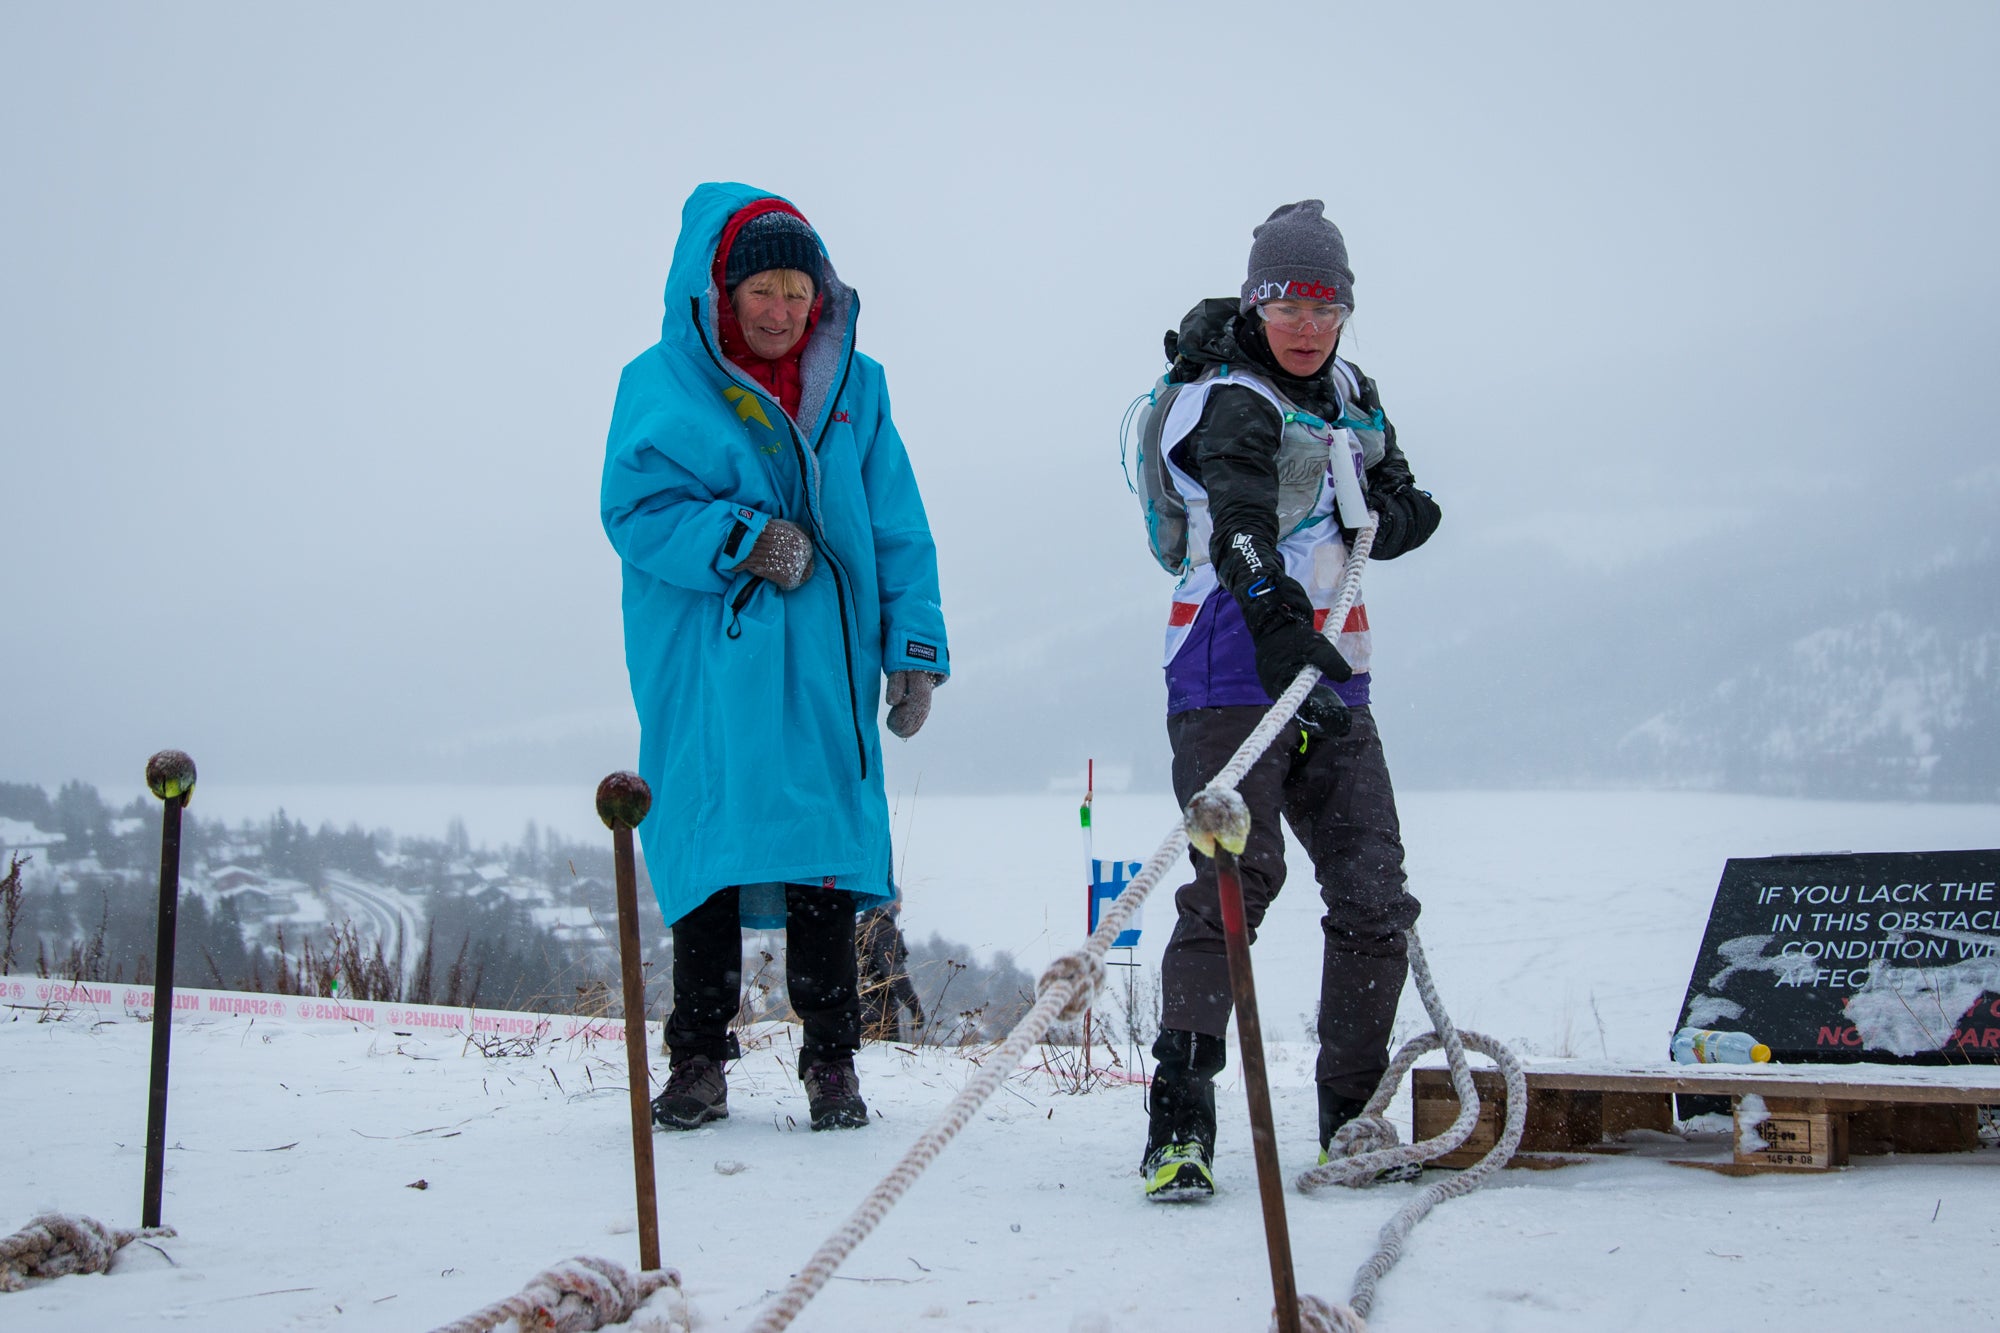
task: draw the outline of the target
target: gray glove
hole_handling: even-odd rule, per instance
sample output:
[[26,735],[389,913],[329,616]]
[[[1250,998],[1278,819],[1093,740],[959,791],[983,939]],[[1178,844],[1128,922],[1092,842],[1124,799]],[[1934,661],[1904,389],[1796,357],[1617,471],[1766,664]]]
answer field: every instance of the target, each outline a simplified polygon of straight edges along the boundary
[[809,579],[814,570],[815,554],[811,539],[804,530],[789,521],[774,518],[767,521],[749,552],[740,563],[740,569],[763,578],[783,591],[793,591]]
[[887,721],[891,732],[901,739],[909,739],[915,735],[928,717],[934,689],[947,678],[936,673],[914,670],[900,670],[889,673],[885,693],[885,700],[890,706]]

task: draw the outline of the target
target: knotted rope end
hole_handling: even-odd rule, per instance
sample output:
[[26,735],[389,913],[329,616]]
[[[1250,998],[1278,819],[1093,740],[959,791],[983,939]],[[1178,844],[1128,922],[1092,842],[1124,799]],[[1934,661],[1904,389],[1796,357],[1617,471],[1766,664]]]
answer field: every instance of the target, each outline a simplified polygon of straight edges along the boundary
[[1100,957],[1085,951],[1063,955],[1052,962],[1038,981],[1037,996],[1045,994],[1055,985],[1067,982],[1072,984],[1072,992],[1057,1016],[1064,1021],[1079,1019],[1090,1006],[1098,989],[1103,985],[1106,974],[1105,964]]
[[[1367,1333],[1367,1324],[1361,1316],[1349,1307],[1308,1294],[1301,1294],[1299,1298],[1299,1325],[1303,1333]],[[1277,1333],[1279,1324],[1274,1310],[1270,1333]]]
[[674,1269],[629,1271],[616,1262],[595,1256],[581,1255],[559,1263],[536,1275],[520,1293],[439,1328],[433,1333],[487,1333],[512,1321],[521,1333],[579,1333],[627,1323],[654,1294],[665,1287],[680,1293],[682,1276]]
[[1208,788],[1197,794],[1185,812],[1185,824],[1191,844],[1205,856],[1213,856],[1218,845],[1233,854],[1240,855],[1245,849],[1251,821],[1248,805],[1234,788]]
[[0,1292],[24,1291],[30,1278],[51,1278],[80,1273],[109,1273],[119,1250],[135,1239],[173,1237],[176,1233],[169,1227],[118,1229],[85,1215],[46,1213],[33,1218],[25,1229],[0,1240]]

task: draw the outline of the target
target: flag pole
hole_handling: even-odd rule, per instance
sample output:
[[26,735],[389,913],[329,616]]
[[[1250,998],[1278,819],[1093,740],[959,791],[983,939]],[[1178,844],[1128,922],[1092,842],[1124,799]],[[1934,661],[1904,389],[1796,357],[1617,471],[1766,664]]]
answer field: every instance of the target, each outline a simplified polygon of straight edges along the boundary
[[[1092,811],[1094,800],[1094,759],[1087,759],[1086,789],[1079,813],[1083,842],[1086,877],[1086,935],[1095,928],[1095,864],[1093,844]],[[1093,1009],[1086,1008],[1084,1016],[1084,1052],[1085,1086],[1088,1087],[1092,1069],[1092,1051]]]

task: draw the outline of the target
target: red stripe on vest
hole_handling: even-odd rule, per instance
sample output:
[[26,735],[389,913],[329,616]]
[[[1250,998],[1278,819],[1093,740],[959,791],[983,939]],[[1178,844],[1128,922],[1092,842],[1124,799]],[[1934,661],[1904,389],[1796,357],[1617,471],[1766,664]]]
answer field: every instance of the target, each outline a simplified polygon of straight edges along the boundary
[[[1366,632],[1369,628],[1365,607],[1357,605],[1351,609],[1345,622],[1342,633]],[[1324,632],[1326,622],[1330,613],[1328,609],[1315,609],[1313,623],[1315,631]]]
[[1170,627],[1182,627],[1192,624],[1196,618],[1200,604],[1175,602],[1171,604],[1168,623]]

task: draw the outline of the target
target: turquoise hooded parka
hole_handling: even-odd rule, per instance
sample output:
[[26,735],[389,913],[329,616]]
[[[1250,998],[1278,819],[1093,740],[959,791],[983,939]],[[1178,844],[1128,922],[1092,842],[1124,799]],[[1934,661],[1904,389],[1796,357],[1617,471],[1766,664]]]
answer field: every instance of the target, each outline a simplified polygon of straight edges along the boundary
[[[904,669],[950,673],[934,546],[913,472],[892,418],[882,368],[853,347],[859,298],[824,264],[821,311],[801,354],[802,399],[798,420],[720,351],[713,265],[724,226],[744,206],[773,195],[738,183],[707,183],[688,197],[668,279],[661,339],[622,372],[608,438],[601,493],[601,522],[622,563],[626,659],[641,728],[639,771],[655,795],[639,834],[664,919],[672,924],[724,886],[743,885],[745,925],[776,925],[763,904],[784,898],[749,886],[795,883],[852,891],[861,910],[895,895],[878,723],[883,674]],[[806,583],[787,593],[738,568],[765,524],[775,517],[795,523],[811,536],[819,559]]]

